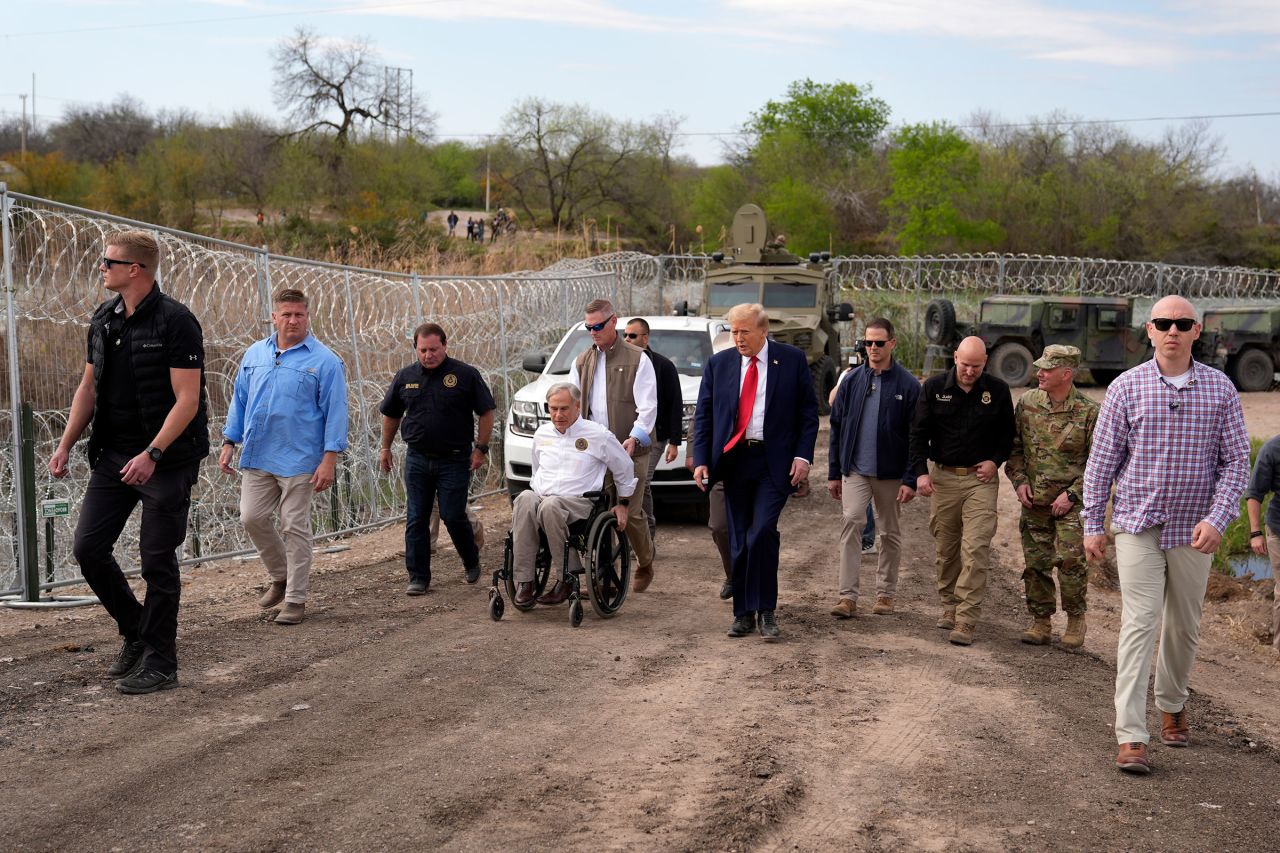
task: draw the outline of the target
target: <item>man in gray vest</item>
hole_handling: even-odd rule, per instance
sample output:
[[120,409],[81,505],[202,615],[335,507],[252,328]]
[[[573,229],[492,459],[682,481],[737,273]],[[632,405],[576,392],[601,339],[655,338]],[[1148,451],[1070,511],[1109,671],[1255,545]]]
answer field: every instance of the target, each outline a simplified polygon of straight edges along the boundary
[[[657,411],[657,382],[653,365],[642,349],[624,341],[618,333],[616,312],[609,300],[597,299],[586,305],[585,324],[594,344],[575,360],[568,380],[582,390],[583,417],[607,427],[621,443],[633,460],[637,479],[636,494],[642,494],[648,478],[649,448],[653,442]],[[634,592],[644,591],[653,580],[653,546],[645,512],[638,503],[631,505],[627,521],[627,536],[636,555],[637,565],[633,587]]]

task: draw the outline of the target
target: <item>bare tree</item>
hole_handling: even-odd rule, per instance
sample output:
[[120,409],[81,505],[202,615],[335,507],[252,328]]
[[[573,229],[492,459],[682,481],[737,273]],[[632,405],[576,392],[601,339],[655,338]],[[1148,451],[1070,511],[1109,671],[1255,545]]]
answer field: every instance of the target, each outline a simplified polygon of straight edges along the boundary
[[434,118],[425,108],[423,98],[415,98],[400,87],[389,88],[384,66],[377,62],[377,51],[366,38],[350,42],[327,41],[310,29],[299,28],[293,36],[281,42],[274,51],[276,104],[287,111],[296,135],[329,131],[339,147],[345,146],[354,134],[364,127],[380,127],[420,138],[429,137]]
[[55,147],[74,160],[83,160],[102,164],[109,163],[121,157],[133,158],[151,142],[162,135],[162,130],[140,102],[127,95],[122,95],[109,105],[84,106],[78,105],[69,108],[61,120],[54,124],[50,131]]

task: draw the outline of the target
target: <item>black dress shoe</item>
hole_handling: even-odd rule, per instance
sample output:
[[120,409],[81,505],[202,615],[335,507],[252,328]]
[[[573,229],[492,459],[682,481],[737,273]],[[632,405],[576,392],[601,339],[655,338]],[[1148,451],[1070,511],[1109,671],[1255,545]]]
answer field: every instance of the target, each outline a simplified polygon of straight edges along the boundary
[[569,585],[562,581],[557,581],[552,590],[537,598],[537,604],[552,606],[558,605],[566,601],[569,595]]
[[141,661],[145,648],[143,641],[131,641],[125,640],[116,659],[107,671],[107,675],[112,678],[120,678],[131,673]]
[[766,640],[775,640],[780,638],[780,631],[776,623],[773,611],[761,611],[759,615],[759,630],[762,637]]
[[124,678],[117,682],[116,687],[119,692],[127,694],[146,694],[162,690],[172,689],[178,686],[177,672],[169,673],[164,673],[148,668],[141,668],[135,673]]
[[731,581],[725,581],[722,585],[719,592],[719,598],[722,600],[728,600],[732,598],[733,594],[733,587]]
[[751,613],[743,616],[736,617],[731,627],[727,633],[729,637],[737,638],[746,636],[754,632],[755,628],[755,614]]
[[479,579],[481,572],[478,562],[476,565],[466,568],[465,573],[465,579],[467,584],[475,584]]

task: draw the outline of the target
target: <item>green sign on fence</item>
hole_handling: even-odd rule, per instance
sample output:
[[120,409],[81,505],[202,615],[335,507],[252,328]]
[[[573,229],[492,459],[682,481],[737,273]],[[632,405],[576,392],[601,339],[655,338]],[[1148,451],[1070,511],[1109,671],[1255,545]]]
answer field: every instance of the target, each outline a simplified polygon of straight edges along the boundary
[[62,499],[49,500],[41,501],[39,505],[41,518],[48,518],[69,517],[70,500]]

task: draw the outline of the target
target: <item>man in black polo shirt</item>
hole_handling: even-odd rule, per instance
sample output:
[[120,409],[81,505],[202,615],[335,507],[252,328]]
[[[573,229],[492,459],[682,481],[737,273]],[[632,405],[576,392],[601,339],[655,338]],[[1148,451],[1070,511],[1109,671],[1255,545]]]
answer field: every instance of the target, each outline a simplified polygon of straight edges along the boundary
[[[430,516],[438,495],[440,516],[464,565],[466,582],[474,584],[480,577],[479,551],[465,510],[471,473],[483,464],[494,422],[495,403],[488,387],[476,368],[446,355],[447,333],[436,323],[424,323],[415,330],[414,343],[418,361],[397,372],[379,408],[383,418],[379,465],[384,472],[391,472],[391,446],[398,428],[407,446],[404,477],[406,492],[406,563],[409,576],[407,595],[425,595],[431,580]],[[474,416],[479,416],[479,426],[473,448]]]
[[936,543],[938,573],[937,586],[944,608],[937,627],[951,630],[950,641],[958,645],[971,645],[985,594],[991,542],[997,523],[998,469],[1011,453],[1014,430],[1013,408],[1009,387],[1001,380],[983,373],[987,358],[985,343],[978,337],[964,338],[954,354],[954,369],[924,381],[910,434],[910,463],[917,476],[917,494],[931,498],[929,526]]
[[[177,687],[176,635],[181,583],[176,551],[185,538],[191,490],[209,448],[202,329],[188,308],[160,291],[156,277],[160,248],[152,235],[144,231],[123,231],[108,238],[100,265],[104,286],[116,296],[98,306],[89,324],[87,364],[72,402],[64,434],[48,463],[52,476],[65,477],[70,450],[93,419],[88,455],[92,469],[74,536],[73,552],[85,579],[116,623],[125,642],[109,671],[121,693],[142,694]],[[114,545],[138,502],[143,505],[139,538],[141,575],[147,587],[144,603],[139,604],[113,554]]]
[[656,521],[653,511],[652,481],[658,464],[664,458],[668,463],[676,458],[682,439],[683,400],[678,370],[670,359],[652,350],[649,345],[650,328],[648,322],[641,317],[630,319],[625,328],[624,337],[628,342],[642,349],[649,357],[654,367],[657,391],[657,411],[655,427],[655,440],[649,450],[648,475],[646,480],[642,504],[647,520],[650,536],[654,543],[656,553]]

